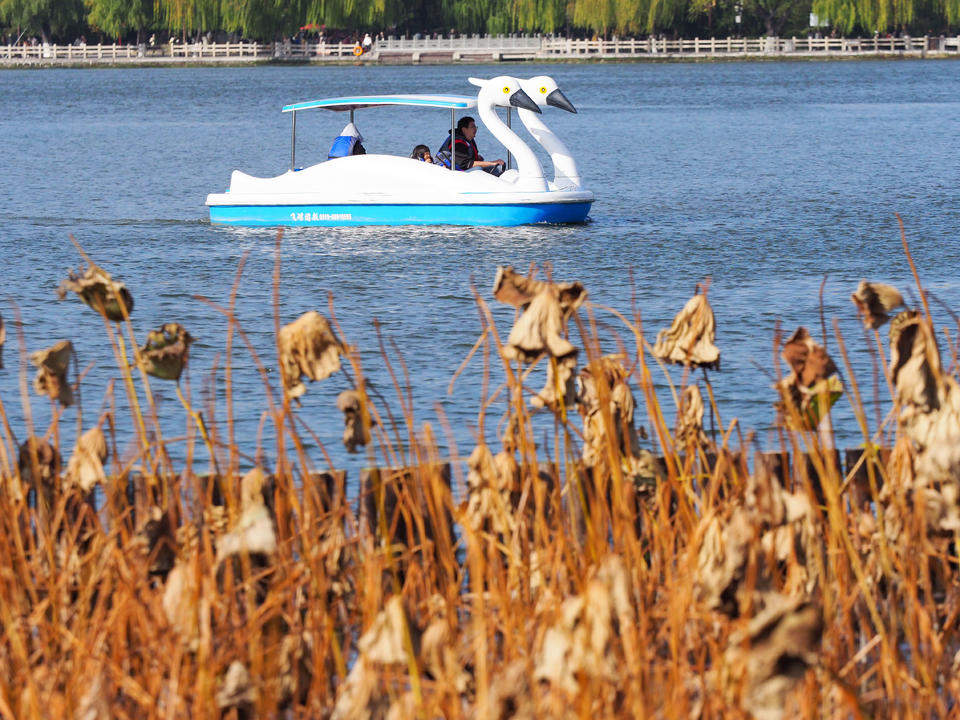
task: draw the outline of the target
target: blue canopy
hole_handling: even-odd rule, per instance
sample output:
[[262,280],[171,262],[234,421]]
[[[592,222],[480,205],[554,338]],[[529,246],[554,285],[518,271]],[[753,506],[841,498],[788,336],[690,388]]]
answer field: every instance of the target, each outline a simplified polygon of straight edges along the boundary
[[282,113],[317,108],[335,111],[349,111],[363,108],[383,106],[407,106],[461,110],[477,107],[476,97],[449,95],[372,95],[368,96],[342,97],[321,99],[292,104],[283,107]]

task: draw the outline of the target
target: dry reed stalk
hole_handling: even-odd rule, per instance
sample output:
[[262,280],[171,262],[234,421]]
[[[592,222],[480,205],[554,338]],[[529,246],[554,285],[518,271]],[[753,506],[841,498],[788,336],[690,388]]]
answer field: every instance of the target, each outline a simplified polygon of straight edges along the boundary
[[[580,404],[594,420],[590,427],[563,403],[564,377],[544,361],[533,372],[552,372],[550,452],[533,432],[529,367],[509,357],[484,296],[476,294],[481,335],[464,362],[482,360],[483,380],[477,404],[479,434],[466,487],[480,499],[455,498],[445,466],[462,478],[461,459],[442,450],[431,426],[416,418],[411,376],[398,347],[378,332],[379,364],[392,381],[395,397],[388,401],[371,384],[329,301],[331,324],[344,346],[344,374],[355,392],[365,457],[382,482],[359,498],[323,454],[329,477],[317,472],[299,434],[312,431],[263,367],[235,313],[242,260],[225,309],[206,300],[228,323],[228,355],[223,371],[233,393],[232,338],[244,343],[261,378],[278,445],[274,465],[261,470],[257,488],[238,474],[246,454],[234,438],[233,399],[226,397],[226,446],[219,444],[217,404],[208,404],[198,426],[212,456],[224,451],[231,458],[207,477],[174,466],[165,447],[184,438],[146,440],[155,420],[149,401],[128,420],[138,445],[133,459],[117,457],[112,393],[104,400],[105,438],[88,461],[108,445],[114,460],[80,475],[107,481],[100,517],[50,459],[59,448],[55,413],[48,453],[35,441],[18,444],[1,405],[9,467],[0,462],[5,481],[26,483],[22,495],[0,492],[0,663],[10,671],[0,678],[0,715],[40,717],[67,707],[93,717],[413,717],[650,717],[930,717],[950,714],[954,657],[960,649],[956,546],[960,527],[946,531],[930,524],[925,495],[899,490],[925,467],[915,428],[896,411],[871,430],[844,338],[834,324],[847,396],[865,444],[857,466],[840,467],[825,397],[817,424],[789,394],[783,400],[782,450],[790,456],[781,479],[755,454],[752,466],[736,420],[720,425],[716,444],[704,443],[699,409],[686,432],[674,434],[655,388],[662,375],[676,406],[680,394],[662,363],[652,362],[640,317],[589,303],[570,311],[577,338],[565,338],[582,360]],[[126,504],[127,473],[141,459],[165,487],[154,508]],[[139,392],[125,347],[135,336],[129,326],[111,341],[125,388]],[[874,504],[848,508],[850,485],[863,468]],[[487,412],[504,410],[500,451],[485,434]],[[888,464],[881,446],[887,422],[896,430],[897,445]],[[596,317],[609,310],[620,322],[630,347]],[[274,317],[279,335],[280,253],[274,264]],[[352,502],[374,506],[375,522],[353,517]],[[711,568],[724,570],[712,598],[703,592]],[[642,415],[652,438],[646,445],[631,433]],[[942,503],[949,503],[949,478],[934,484]],[[24,437],[35,436],[27,403]],[[255,546],[258,531],[274,538],[267,546]],[[588,444],[598,462],[584,463]],[[898,374],[884,374],[899,392]]]

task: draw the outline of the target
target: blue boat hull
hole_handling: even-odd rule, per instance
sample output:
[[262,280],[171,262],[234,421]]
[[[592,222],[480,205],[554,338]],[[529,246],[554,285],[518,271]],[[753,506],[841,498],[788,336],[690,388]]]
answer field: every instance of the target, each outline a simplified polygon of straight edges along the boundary
[[511,226],[541,223],[580,223],[586,221],[592,202],[568,202],[564,203],[528,203],[485,205],[429,205],[413,204],[351,205],[290,205],[278,206],[256,205],[210,205],[211,223],[248,226],[348,226],[371,225],[468,225]]

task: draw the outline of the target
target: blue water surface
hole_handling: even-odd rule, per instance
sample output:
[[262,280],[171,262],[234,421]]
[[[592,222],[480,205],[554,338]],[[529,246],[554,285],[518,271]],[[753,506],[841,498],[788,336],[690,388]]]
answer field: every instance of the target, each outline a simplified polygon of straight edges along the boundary
[[[300,228],[287,231],[281,245],[279,309],[281,324],[312,308],[328,314],[328,292],[348,342],[358,348],[373,386],[400,411],[381,342],[402,385],[408,373],[418,423],[430,422],[445,448],[468,452],[475,440],[483,373],[479,356],[467,367],[448,396],[447,385],[481,330],[472,289],[488,300],[497,266],[550,262],[556,279],[583,281],[593,302],[640,314],[650,340],[709,275],[723,367],[712,379],[724,423],[735,417],[767,448],[774,444],[771,373],[776,323],[788,333],[802,323],[820,338],[819,288],[825,276],[824,309],[829,332],[837,318],[866,401],[872,401],[876,375],[849,297],[861,277],[912,287],[894,213],[901,213],[923,282],[945,306],[960,309],[958,163],[959,74],[953,61],[809,62],[381,67],[284,67],[7,71],[0,73],[0,123],[5,171],[0,209],[0,312],[9,324],[0,395],[18,441],[27,435],[20,390],[20,341],[12,322],[15,302],[23,318],[22,339],[28,353],[68,337],[78,350],[85,427],[94,421],[117,370],[102,322],[77,300],[57,301],[54,289],[79,258],[68,237],[72,233],[91,256],[129,286],[135,297],[134,325],[139,335],[166,321],[181,322],[196,338],[188,377],[190,394],[208,416],[215,387],[218,419],[223,420],[224,317],[195,294],[226,306],[240,258],[249,255],[237,291],[237,317],[276,386],[273,304],[274,230],[212,227],[203,203],[206,193],[223,191],[234,168],[266,177],[289,166],[290,118],[279,111],[288,102],[355,93],[470,92],[467,76],[552,74],[580,113],[549,112],[547,120],[570,145],[597,200],[587,226],[503,228]],[[440,146],[450,122],[447,112],[383,108],[357,114],[368,151],[407,154],[417,143]],[[354,468],[367,460],[348,457],[339,440],[343,424],[334,399],[349,382],[341,374],[310,386],[299,411],[337,465]],[[238,443],[252,456],[266,400],[261,378],[239,339],[233,354]],[[298,116],[297,164],[319,162],[346,120],[343,115],[319,110]],[[186,423],[171,384],[155,381],[168,437],[183,435]],[[846,400],[839,401],[836,423],[844,445],[861,441]],[[506,154],[482,127],[477,142],[489,160]],[[49,403],[31,394],[34,420],[42,431],[50,417]],[[611,314],[595,311],[605,336],[625,331]],[[495,307],[502,335],[508,331],[513,309]],[[76,415],[69,409],[63,429],[64,444],[72,442]],[[485,436],[492,442],[502,403],[493,407]],[[654,370],[663,401],[671,406],[661,370]],[[938,324],[957,326],[935,301]],[[321,465],[323,456],[308,437],[309,451]],[[122,413],[125,405],[119,384],[113,390]],[[842,367],[833,335],[829,347]]]

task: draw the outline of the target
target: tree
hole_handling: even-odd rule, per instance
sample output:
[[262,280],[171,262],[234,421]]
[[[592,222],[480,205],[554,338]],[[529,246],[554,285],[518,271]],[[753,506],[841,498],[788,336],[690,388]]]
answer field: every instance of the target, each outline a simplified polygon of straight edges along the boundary
[[27,32],[39,32],[43,43],[49,43],[54,35],[61,35],[80,25],[85,15],[82,0],[0,0],[0,18],[10,26],[18,27]]
[[158,0],[160,15],[167,29],[176,32],[181,32],[184,36],[195,31],[217,30],[221,28],[217,0]]
[[88,12],[87,21],[89,25],[101,31],[111,37],[120,37],[130,30],[137,30],[137,45],[143,41],[143,30],[153,22],[154,0],[85,0]]
[[743,5],[744,11],[756,15],[764,21],[767,37],[778,37],[784,25],[794,12],[797,4],[796,0],[744,0]]
[[[913,21],[916,11],[920,4],[920,0],[813,0],[813,12],[829,21],[831,25],[843,33],[848,34],[858,27],[868,32],[883,31],[893,28],[903,28]],[[954,22],[957,16],[958,4],[957,0],[945,0],[943,4],[950,22]]]

